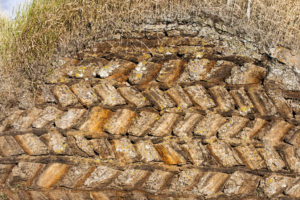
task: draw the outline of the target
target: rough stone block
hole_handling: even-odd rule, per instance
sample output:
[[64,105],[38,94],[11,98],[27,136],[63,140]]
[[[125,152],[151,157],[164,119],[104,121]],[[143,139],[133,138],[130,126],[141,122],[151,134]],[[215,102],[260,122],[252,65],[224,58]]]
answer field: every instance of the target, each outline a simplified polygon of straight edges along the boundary
[[112,143],[115,152],[119,160],[126,162],[133,162],[137,160],[138,158],[138,154],[137,154],[135,149],[133,145],[130,140],[126,138],[123,138],[119,140],[113,140]]
[[118,135],[125,135],[136,114],[134,111],[127,109],[119,109],[114,113],[110,119],[106,122],[103,129],[111,134]]
[[171,135],[171,132],[173,127],[177,121],[180,117],[178,114],[174,113],[166,113],[161,117],[160,117],[154,125],[151,131],[150,132],[151,135],[158,136],[162,137],[163,136]]
[[133,122],[128,131],[128,132],[130,135],[139,136],[144,136],[151,129],[153,124],[159,119],[159,114],[155,112],[149,111],[141,111],[138,115],[137,119]]
[[233,110],[234,110],[235,103],[231,96],[224,86],[216,86],[209,88],[209,90],[215,98],[215,100],[218,106],[217,105],[217,109],[221,111],[222,112],[227,112]]
[[155,107],[158,109],[163,110],[167,108],[170,108],[175,107],[175,104],[171,98],[164,92],[157,87],[153,87],[149,89],[145,92],[145,94],[149,99],[150,101],[154,103]]
[[160,71],[157,76],[156,80],[161,83],[166,87],[171,87],[173,83],[179,75],[181,71],[181,69],[183,65],[183,61],[181,60],[171,60],[168,62],[163,64],[163,65]]
[[201,109],[206,110],[212,108],[216,106],[215,102],[213,100],[202,85],[198,84],[197,85],[191,86],[186,87],[185,90],[186,91],[193,102],[200,106]]
[[86,112],[86,110],[84,109],[69,109],[69,110],[56,120],[55,123],[56,127],[63,129],[68,129],[74,127],[79,121]]
[[47,106],[42,112],[38,119],[35,120],[32,124],[33,127],[36,128],[42,128],[48,124],[49,123],[57,119],[62,113],[62,111],[54,107],[50,106]]
[[166,93],[174,100],[179,108],[182,109],[188,108],[192,106],[193,105],[190,99],[181,86],[177,85],[167,90],[167,92]]
[[20,146],[12,136],[2,136],[4,137],[0,137],[0,147],[1,155],[4,156],[14,156],[24,154],[24,153],[23,149]]
[[29,134],[19,135],[15,136],[15,138],[19,144],[27,154],[32,155],[40,155],[47,154],[49,153],[48,148],[37,136],[31,133],[27,133]]
[[96,94],[92,88],[91,87],[91,86],[84,82],[80,82],[80,83],[75,84],[71,86],[72,91],[73,91],[83,105],[88,106],[90,106],[94,104],[98,101],[98,98]]
[[134,105],[138,108],[143,108],[141,107],[149,106],[150,104],[149,100],[140,92],[136,89],[132,87],[128,86],[129,87],[123,86],[125,87],[119,87],[118,90],[123,97],[129,102]]
[[136,149],[139,154],[140,154],[141,158],[142,161],[147,162],[154,162],[161,161],[161,159],[153,144],[150,140],[146,140],[146,141],[141,140],[135,144]]
[[161,65],[155,63],[143,61],[144,62],[140,62],[130,74],[129,76],[129,80],[131,84],[138,85],[142,85],[146,84],[152,80],[159,71],[161,67]]
[[69,168],[69,166],[65,164],[57,163],[51,163],[53,164],[49,164],[45,170],[40,174],[37,180],[36,185],[39,187],[47,189],[53,186],[59,181],[60,181],[63,176],[65,175]]
[[98,166],[90,175],[85,181],[83,185],[90,188],[100,188],[107,185],[118,176],[119,172],[118,170],[105,166]]
[[59,86],[55,86],[53,90],[54,95],[55,95],[62,107],[65,107],[77,104],[78,102],[77,98],[76,97],[73,93],[69,88],[67,85],[63,85]]

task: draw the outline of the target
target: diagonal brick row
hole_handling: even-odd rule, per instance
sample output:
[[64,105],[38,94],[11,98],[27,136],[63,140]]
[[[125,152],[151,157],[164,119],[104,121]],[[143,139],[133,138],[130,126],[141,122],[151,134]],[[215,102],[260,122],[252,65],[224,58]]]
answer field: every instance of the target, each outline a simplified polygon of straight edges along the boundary
[[[277,174],[268,174],[260,176],[237,170],[232,172],[213,171],[209,170],[203,170],[196,168],[181,168],[178,170],[172,170],[167,168],[153,169],[144,169],[134,166],[123,168],[100,164],[92,166],[82,163],[78,165],[72,165],[55,162],[46,164],[26,162],[21,162],[16,165],[0,165],[1,171],[2,183],[12,189],[18,187],[21,192],[26,186],[29,197],[37,195],[45,195],[45,199],[62,198],[62,195],[66,195],[64,190],[65,188],[79,191],[84,194],[89,193],[94,197],[111,194],[109,191],[124,190],[125,187],[127,191],[136,190],[144,191],[145,196],[150,194],[163,195],[170,195],[176,197],[189,195],[192,197],[202,197],[206,198],[217,197],[223,195],[240,195],[241,197],[251,195],[256,195],[262,198],[271,198],[281,194],[291,198],[299,198],[299,192],[300,186],[299,181],[299,177],[293,177]],[[3,194],[12,195],[8,190],[2,190]],[[52,190],[57,190],[61,192],[47,192]]]

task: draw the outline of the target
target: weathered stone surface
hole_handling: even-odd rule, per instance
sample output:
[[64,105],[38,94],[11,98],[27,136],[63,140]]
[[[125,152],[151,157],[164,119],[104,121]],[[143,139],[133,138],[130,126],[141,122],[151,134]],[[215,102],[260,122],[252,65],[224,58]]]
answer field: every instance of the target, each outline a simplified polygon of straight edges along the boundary
[[116,178],[115,183],[116,185],[122,188],[134,188],[136,184],[143,179],[148,175],[148,172],[144,170],[134,169],[128,169],[123,172]]
[[206,59],[196,59],[189,62],[186,69],[190,80],[193,81],[195,81],[206,80],[208,72],[211,70],[214,64],[214,62],[210,60]]
[[35,120],[32,124],[33,127],[36,128],[42,128],[48,124],[49,123],[57,119],[62,113],[62,111],[54,107],[50,106],[47,106],[42,112],[38,119]]
[[177,153],[176,149],[179,149],[178,145],[173,142],[162,142],[164,143],[156,144],[155,147],[156,149],[159,153],[162,159],[166,164],[177,165],[185,164],[186,162],[186,161],[182,155],[178,152]]
[[285,121],[281,120],[277,120],[263,138],[264,141],[269,144],[274,146],[279,144],[284,136],[293,126],[289,123]]
[[286,64],[292,67],[294,67],[294,70],[298,73],[300,73],[300,55],[295,53],[288,49],[283,47],[277,47],[272,49],[271,48],[271,53],[272,57],[276,58],[277,59],[281,62]]
[[46,169],[40,174],[37,180],[36,185],[39,187],[47,189],[55,185],[63,176],[67,171],[69,167],[68,165],[59,163],[55,163],[48,165]]
[[216,105],[213,100],[202,85],[198,84],[197,85],[191,86],[186,87],[185,90],[186,91],[193,102],[200,106],[201,109],[206,110],[215,107]]
[[130,74],[129,79],[130,83],[134,85],[142,85],[146,84],[151,81],[154,77],[159,71],[161,67],[161,65],[155,63],[143,61],[144,62],[140,62],[136,67]]
[[2,156],[13,156],[23,154],[24,152],[23,150],[12,136],[2,136],[4,137],[0,137],[0,151]]
[[158,136],[166,136],[171,134],[172,129],[176,122],[179,118],[180,117],[178,114],[174,113],[166,113],[161,117],[160,117],[154,125],[150,132],[151,135]]
[[229,138],[234,136],[240,132],[245,126],[249,120],[249,119],[242,117],[238,116],[234,116],[230,118],[229,121],[224,124],[218,129],[219,137],[224,138]]
[[100,187],[110,183],[113,179],[117,177],[119,173],[119,171],[115,169],[107,167],[108,166],[98,166],[91,174],[91,176],[85,180],[84,185],[90,188],[102,188]]
[[110,110],[102,108],[102,107],[97,106],[92,108],[88,116],[86,121],[79,127],[80,130],[85,132],[85,134],[94,138],[101,137],[99,136],[103,135],[104,131],[103,132],[104,125],[109,118],[111,117],[112,113]]
[[224,186],[224,193],[230,195],[230,194],[241,195],[247,195],[251,194],[255,192],[259,184],[259,182],[261,178],[258,176],[257,176],[247,173],[239,171],[235,171],[226,182]]
[[175,101],[179,109],[182,109],[191,107],[193,105],[190,99],[181,86],[177,85],[167,90],[167,92],[166,93]]
[[245,164],[252,170],[265,168],[266,166],[265,162],[259,154],[257,150],[251,145],[247,146],[243,146],[235,147],[235,150],[239,153],[240,157],[244,164]]
[[76,97],[73,93],[69,88],[67,85],[63,85],[59,86],[55,86],[53,90],[54,95],[55,95],[62,107],[65,107],[77,104],[78,102],[77,98]]
[[222,186],[223,186],[225,182],[229,177],[229,175],[224,173],[216,172],[207,172],[209,173],[205,173],[205,175],[201,177],[200,181],[197,184],[192,190],[193,193],[197,194],[201,194],[207,196],[213,196],[217,194],[220,190]]
[[149,106],[150,104],[149,100],[140,92],[136,89],[132,87],[128,86],[129,87],[119,87],[118,90],[123,97],[129,102],[133,104],[138,108],[143,108],[141,107]]
[[85,114],[86,110],[82,109],[69,109],[69,110],[56,120],[55,123],[56,127],[63,129],[66,129],[74,127],[82,117]]
[[36,175],[43,166],[44,168],[44,165],[39,163],[33,163],[23,162],[19,162],[18,165],[13,168],[7,180],[7,184],[8,184],[12,187],[15,185],[31,186],[32,182]]
[[183,171],[182,171],[177,175],[175,175],[172,179],[170,189],[171,191],[176,193],[181,192],[186,192],[193,188],[195,181],[196,183],[197,178],[201,176],[203,174],[197,169],[187,169]]
[[55,130],[51,130],[49,133],[42,136],[44,140],[45,140],[48,147],[51,152],[55,154],[70,154],[72,153],[70,148],[67,142],[67,141],[66,137],[63,137],[59,132]]
[[298,180],[298,182],[292,185],[287,189],[286,189],[285,193],[291,197],[294,198],[300,198],[300,183]]
[[149,99],[150,101],[154,103],[155,107],[160,110],[165,110],[163,109],[175,107],[175,104],[171,98],[164,92],[157,87],[153,87],[148,90],[146,90],[145,94]]
[[218,109],[222,112],[227,112],[234,109],[235,103],[234,101],[228,92],[225,87],[221,86],[215,86],[210,88],[209,89],[209,90],[215,98],[215,100],[217,104],[218,105],[216,109]]
[[269,176],[262,181],[261,182],[260,186],[263,190],[264,192],[269,198],[281,192],[286,188],[290,186],[294,181],[293,178],[274,174]]
[[[265,83],[270,85],[274,85],[278,87],[278,85],[281,89],[288,90],[294,90],[299,91],[300,89],[300,80],[299,75],[297,75],[290,67],[287,67],[281,64],[275,64],[271,66],[267,77],[266,78]],[[299,74],[300,71],[298,67],[298,74]]]
[[159,114],[155,112],[147,111],[141,111],[138,115],[138,119],[133,122],[128,131],[128,132],[130,135],[139,136],[144,136],[151,129],[153,124],[159,119]]
[[113,140],[112,143],[115,152],[117,156],[121,161],[128,162],[132,162],[137,160],[138,156],[133,145],[130,140],[126,138],[123,138],[119,140]]
[[291,146],[286,146],[283,149],[284,154],[289,167],[294,171],[298,173],[300,172],[300,148]]
[[110,119],[106,122],[104,126],[104,130],[111,134],[118,135],[122,135],[126,134],[127,130],[128,129],[136,114],[134,111],[127,109],[119,109],[114,113]]
[[179,121],[175,127],[174,126],[173,133],[176,135],[180,137],[184,137],[191,136],[192,134],[192,132],[195,126],[202,117],[203,116],[197,113],[187,113],[184,118],[183,120]]
[[276,150],[276,149],[270,146],[266,145],[265,148],[258,149],[258,150],[260,154],[264,159],[268,168],[272,171],[278,171],[283,170],[286,166],[285,162],[282,159]]
[[42,110],[37,108],[33,108],[27,113],[22,113],[25,115],[21,116],[20,117],[20,118],[11,125],[17,130],[24,130],[29,128],[32,124],[39,116],[42,111]]
[[94,151],[98,153],[100,158],[105,160],[108,159],[115,159],[115,153],[113,151],[112,145],[110,144],[108,140],[104,138],[99,138],[101,139],[95,139],[91,140],[91,144],[93,147]]
[[86,106],[90,106],[94,104],[98,101],[98,98],[96,94],[92,88],[88,83],[84,82],[80,82],[80,83],[75,84],[71,86],[71,88],[72,90],[79,99],[82,104]]
[[198,123],[193,132],[197,135],[200,135],[206,138],[211,138],[209,137],[215,136],[219,128],[226,122],[226,118],[222,117],[221,115],[212,113],[208,113],[206,117],[205,117]]
[[141,160],[145,162],[152,162],[161,161],[161,159],[159,155],[151,141],[148,140],[144,141],[142,140],[138,142],[135,145],[137,151],[141,156]]
[[171,87],[176,78],[178,77],[181,71],[181,69],[183,65],[183,61],[181,60],[171,60],[168,62],[163,64],[163,65],[160,71],[157,76],[156,80],[161,83],[166,87]]
[[241,115],[247,115],[248,113],[252,113],[254,107],[250,99],[246,93],[244,88],[242,87],[240,88],[235,90],[231,90],[230,93],[235,101],[239,108],[239,110],[238,110]]
[[186,152],[189,158],[189,159],[194,165],[199,166],[208,166],[208,165],[213,163],[213,159],[207,147],[207,146],[201,144],[201,140],[194,140],[187,142],[187,144],[182,145],[182,149]]
[[239,157],[236,151],[226,143],[222,141],[217,141],[210,144],[208,145],[208,149],[209,149],[211,153],[218,162],[225,167],[231,167],[242,164],[242,160]]
[[48,148],[37,136],[31,133],[27,133],[29,134],[19,135],[15,136],[15,138],[19,144],[27,154],[32,155],[40,155],[47,154],[49,153]]
[[80,165],[78,166],[74,166],[70,168],[66,174],[61,180],[59,184],[59,186],[67,187],[68,188],[72,188],[77,187],[82,185],[87,175],[91,174],[95,167],[91,167],[87,165]]
[[261,115],[266,116],[271,116],[276,114],[276,108],[269,97],[267,95],[264,90],[261,86],[253,86],[248,89],[248,93],[255,107]]
[[253,64],[251,63],[247,63],[242,66],[243,67],[236,66],[232,68],[231,76],[226,80],[227,83],[232,84],[253,84],[258,83],[265,77],[267,73],[267,69],[264,68]]
[[101,83],[93,87],[98,95],[100,96],[101,102],[104,106],[114,106],[127,104],[123,97],[119,94],[117,90],[111,83],[111,82],[106,81],[102,81]]
[[167,183],[168,180],[172,177],[172,173],[165,171],[158,170],[154,170],[142,186],[148,190],[153,191],[157,191],[162,190]]

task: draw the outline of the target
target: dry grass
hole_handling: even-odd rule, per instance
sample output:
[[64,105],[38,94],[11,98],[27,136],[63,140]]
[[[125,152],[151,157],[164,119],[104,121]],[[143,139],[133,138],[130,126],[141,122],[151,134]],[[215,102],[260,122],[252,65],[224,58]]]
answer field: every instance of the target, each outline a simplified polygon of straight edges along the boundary
[[[247,37],[256,42],[262,49],[266,47],[282,45],[299,51],[300,47],[295,41],[299,41],[300,35],[300,20],[298,15],[300,12],[300,0],[201,0],[203,1],[196,0],[34,0],[30,6],[19,11],[15,21],[9,21],[0,19],[0,71],[0,83],[2,78],[2,83],[5,75],[9,77],[23,76],[16,81],[29,80],[29,84],[33,84],[42,79],[41,77],[50,63],[54,54],[63,53],[63,47],[71,43],[80,46],[80,43],[114,33],[120,30],[130,31],[133,27],[137,27],[149,20],[154,22],[168,20],[172,21],[181,20],[186,20],[191,23],[196,17],[206,14],[210,16],[215,16],[223,20],[223,23],[237,30],[242,37]],[[6,82],[10,78],[5,78]],[[25,84],[19,84],[20,87]]]

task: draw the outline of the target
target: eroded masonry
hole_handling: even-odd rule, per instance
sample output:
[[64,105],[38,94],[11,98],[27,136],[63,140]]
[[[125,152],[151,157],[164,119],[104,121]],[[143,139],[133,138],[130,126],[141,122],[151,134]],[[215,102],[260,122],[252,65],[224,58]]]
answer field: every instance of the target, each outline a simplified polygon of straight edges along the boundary
[[70,58],[61,58],[61,66],[48,74],[46,84],[36,98],[35,107],[28,110],[16,110],[0,124],[0,167],[1,197],[9,199],[191,199],[261,199],[278,198],[287,199],[300,198],[300,91],[299,74],[300,68],[296,58],[285,49],[277,48],[272,51],[274,58],[261,54],[250,44],[242,42],[230,37],[208,39],[201,36],[201,32],[186,28],[179,30],[133,33],[129,36],[103,41],[82,51]]

